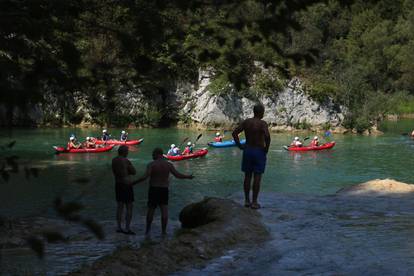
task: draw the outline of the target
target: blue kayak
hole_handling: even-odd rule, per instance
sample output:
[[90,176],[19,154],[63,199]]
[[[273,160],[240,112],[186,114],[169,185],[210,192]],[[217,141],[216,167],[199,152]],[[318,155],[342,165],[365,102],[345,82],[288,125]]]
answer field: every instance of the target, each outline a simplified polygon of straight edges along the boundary
[[[214,147],[220,148],[227,147],[231,147],[236,146],[236,144],[234,140],[227,140],[229,141],[217,142],[209,142],[208,145]],[[240,142],[243,146],[246,142],[246,141],[247,140],[244,139],[240,140]]]

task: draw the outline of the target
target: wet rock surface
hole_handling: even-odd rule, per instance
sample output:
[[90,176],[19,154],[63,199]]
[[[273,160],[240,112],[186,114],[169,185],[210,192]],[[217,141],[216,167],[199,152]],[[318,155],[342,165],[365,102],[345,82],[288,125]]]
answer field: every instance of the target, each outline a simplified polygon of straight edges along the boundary
[[209,210],[208,216],[215,219],[196,227],[181,229],[175,233],[174,237],[165,240],[157,244],[146,243],[138,249],[127,248],[119,249],[112,254],[97,261],[91,266],[71,274],[72,275],[164,275],[190,266],[192,267],[202,265],[208,260],[221,255],[226,250],[238,244],[258,244],[269,238],[268,233],[260,219],[260,214],[244,207],[230,200],[215,198],[207,198],[199,203],[191,205],[185,208],[181,215],[182,219],[200,214],[199,209]]
[[[331,196],[288,195],[263,193],[260,198],[263,208],[259,211],[272,236],[261,248],[241,247],[211,261],[205,268],[176,273],[175,275],[336,275],[411,275],[414,270],[414,207],[413,203],[414,195],[411,185],[390,180],[375,180],[346,189]],[[240,202],[241,194],[236,197]]]

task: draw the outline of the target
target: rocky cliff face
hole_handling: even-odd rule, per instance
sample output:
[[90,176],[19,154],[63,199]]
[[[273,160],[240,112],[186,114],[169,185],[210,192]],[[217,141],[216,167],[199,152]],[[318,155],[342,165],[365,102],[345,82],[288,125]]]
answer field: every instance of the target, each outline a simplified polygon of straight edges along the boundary
[[275,91],[271,96],[261,96],[257,98],[241,96],[234,91],[225,95],[216,95],[210,90],[211,74],[207,71],[200,71],[198,85],[194,85],[184,82],[168,83],[165,89],[149,93],[145,93],[136,87],[122,87],[111,96],[103,94],[91,95],[76,92],[68,95],[45,94],[43,103],[34,105],[27,108],[11,108],[6,106],[0,107],[0,125],[64,125],[70,124],[86,126],[91,125],[138,126],[158,126],[163,124],[178,123],[182,125],[196,125],[200,127],[229,127],[252,115],[252,110],[255,103],[259,101],[263,103],[266,109],[264,118],[274,130],[288,130],[296,128],[305,128],[340,127],[344,118],[343,109],[332,102],[321,104],[309,98],[304,91],[299,79],[292,79],[282,91]]
[[186,103],[181,113],[182,117],[188,116],[190,121],[202,126],[212,127],[225,126],[231,126],[252,115],[253,106],[259,101],[264,105],[266,110],[264,118],[275,130],[282,129],[305,128],[340,127],[344,117],[343,108],[335,104],[331,101],[321,104],[313,100],[306,95],[299,79],[296,78],[291,80],[286,88],[281,91],[275,91],[272,96],[262,96],[255,100],[239,96],[235,93],[223,96],[215,95],[209,90],[211,75],[207,72],[200,72],[199,88],[191,94],[191,98]]

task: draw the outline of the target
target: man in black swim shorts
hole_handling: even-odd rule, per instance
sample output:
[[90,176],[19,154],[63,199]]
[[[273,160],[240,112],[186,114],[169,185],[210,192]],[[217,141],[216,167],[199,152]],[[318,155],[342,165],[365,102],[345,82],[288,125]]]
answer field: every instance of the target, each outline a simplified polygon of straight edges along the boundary
[[159,148],[155,148],[152,155],[154,161],[148,164],[146,172],[143,176],[136,181],[134,181],[134,185],[149,178],[148,202],[147,204],[148,208],[146,226],[146,235],[150,233],[152,221],[156,207],[159,206],[161,210],[162,234],[166,236],[166,231],[168,220],[168,209],[169,187],[169,175],[172,174],[177,178],[184,179],[192,179],[194,175],[188,175],[182,174],[176,170],[172,164],[163,158],[163,150]]
[[[134,197],[132,182],[130,180],[130,175],[135,175],[136,171],[131,162],[127,159],[128,153],[128,146],[123,145],[118,148],[118,156],[112,159],[112,170],[114,175],[115,181],[115,192],[117,204],[117,232],[122,233],[133,235],[136,234],[130,229],[130,225],[132,217],[132,213]],[[123,214],[123,209],[126,205],[126,221],[125,230],[123,230],[121,226]]]

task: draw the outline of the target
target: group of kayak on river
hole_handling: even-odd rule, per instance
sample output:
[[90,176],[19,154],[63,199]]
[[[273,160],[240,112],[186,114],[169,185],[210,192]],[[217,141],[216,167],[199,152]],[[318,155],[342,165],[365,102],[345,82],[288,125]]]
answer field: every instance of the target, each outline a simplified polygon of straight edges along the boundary
[[[67,149],[79,149],[84,148],[91,149],[96,148],[105,144],[105,142],[109,141],[111,138],[111,136],[105,128],[102,132],[102,135],[100,139],[93,137],[86,137],[85,141],[84,143],[78,142],[78,141],[75,134],[71,134],[69,138],[69,140],[67,144]],[[121,133],[119,141],[126,142],[128,138],[128,133],[124,130],[122,130]],[[96,143],[97,140],[104,142],[102,145]]]

